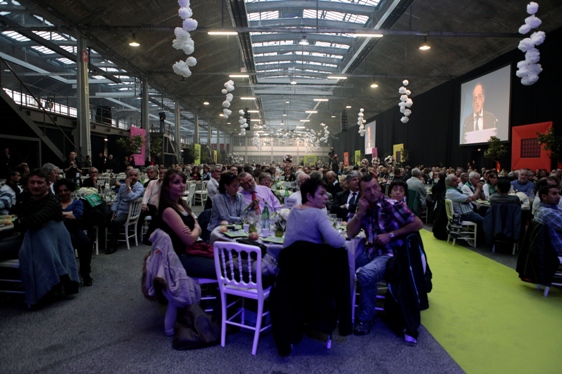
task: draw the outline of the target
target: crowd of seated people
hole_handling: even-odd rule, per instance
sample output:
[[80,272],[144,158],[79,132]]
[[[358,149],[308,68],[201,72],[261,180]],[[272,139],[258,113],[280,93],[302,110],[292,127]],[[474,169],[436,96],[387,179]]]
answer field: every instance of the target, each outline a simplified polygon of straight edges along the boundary
[[[369,333],[373,322],[371,307],[376,290],[376,284],[384,275],[385,264],[391,252],[400,249],[402,236],[420,229],[420,219],[406,208],[407,190],[413,186],[421,191],[430,191],[434,201],[446,197],[453,200],[454,210],[465,219],[480,223],[483,217],[476,212],[472,201],[488,200],[493,204],[507,202],[518,203],[517,197],[509,192],[522,192],[530,196],[544,186],[559,186],[560,169],[548,174],[544,171],[531,172],[527,170],[513,172],[511,183],[506,170],[499,179],[497,172],[438,167],[429,168],[421,166],[409,169],[387,165],[366,165],[347,167],[340,163],[335,173],[329,164],[303,165],[284,163],[273,165],[238,164],[192,165],[180,164],[171,166],[167,172],[160,167],[160,179],[156,167],[146,169],[148,179],[146,191],[139,181],[139,171],[130,166],[125,179],[121,179],[113,206],[112,233],[118,233],[132,200],[144,195],[146,208],[155,219],[153,228],[160,228],[170,236],[176,253],[191,277],[216,278],[213,259],[202,255],[189,254],[188,249],[196,247],[203,231],[190,207],[182,198],[188,181],[208,180],[210,219],[206,229],[211,231],[223,222],[240,223],[245,210],[263,211],[266,202],[271,213],[278,212],[283,205],[271,189],[273,183],[280,181],[296,181],[296,191],[292,192],[296,202],[289,216],[284,243],[284,247],[299,239],[328,244],[335,247],[344,246],[345,238],[332,225],[327,214],[327,210],[348,223],[347,235],[354,238],[361,230],[366,232],[369,243],[381,255],[370,258],[357,258],[358,280],[365,296],[360,307],[355,333],[360,335]],[[56,211],[49,221],[66,223],[71,247],[78,249],[80,267],[68,265],[69,290],[81,279],[85,286],[93,284],[90,266],[92,244],[90,238],[73,229],[71,220],[80,218],[79,199],[73,199],[70,192],[74,189],[70,181],[59,181],[62,169],[53,164],[44,164],[44,185],[50,192],[41,196],[36,186],[26,192],[22,187],[29,187],[29,174],[21,183],[23,169],[12,170],[8,173],[5,185],[0,190],[0,208],[3,213],[17,213],[23,223],[29,215],[29,199],[54,199],[58,194],[57,207],[68,211],[64,216]],[[0,238],[0,258],[17,256],[24,234],[15,241],[12,237]],[[92,167],[83,185],[96,187],[100,175],[98,168]],[[546,201],[537,194],[533,211],[556,205],[554,199]],[[117,234],[111,236],[108,254],[117,250]],[[389,184],[388,197],[384,196],[379,182]],[[59,280],[51,288],[62,282],[63,274],[58,274]],[[375,220],[385,224],[372,226]],[[2,250],[7,242],[10,249]]]

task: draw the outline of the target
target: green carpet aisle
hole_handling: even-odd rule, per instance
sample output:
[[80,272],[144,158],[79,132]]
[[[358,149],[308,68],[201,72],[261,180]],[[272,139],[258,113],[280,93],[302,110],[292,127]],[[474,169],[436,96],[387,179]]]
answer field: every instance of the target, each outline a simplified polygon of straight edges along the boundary
[[430,308],[422,313],[422,323],[435,338],[467,373],[562,373],[562,344],[562,292],[554,287],[547,298],[533,284],[521,282],[514,270],[467,249],[458,244],[453,248],[449,242],[436,240],[430,231],[421,231],[433,276],[433,290],[430,294]]

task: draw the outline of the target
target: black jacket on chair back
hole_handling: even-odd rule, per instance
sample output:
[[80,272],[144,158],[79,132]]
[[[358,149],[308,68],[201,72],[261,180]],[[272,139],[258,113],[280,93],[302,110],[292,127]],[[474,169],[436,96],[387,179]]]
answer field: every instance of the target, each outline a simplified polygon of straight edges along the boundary
[[351,312],[350,281],[347,251],[343,248],[334,248],[324,244],[317,244],[301,241],[297,241],[290,246],[281,250],[278,263],[279,267],[279,273],[271,293],[271,316],[273,336],[279,353],[290,351],[290,345],[301,340],[305,324],[316,330],[331,335],[339,321],[339,335],[348,335],[352,333]]

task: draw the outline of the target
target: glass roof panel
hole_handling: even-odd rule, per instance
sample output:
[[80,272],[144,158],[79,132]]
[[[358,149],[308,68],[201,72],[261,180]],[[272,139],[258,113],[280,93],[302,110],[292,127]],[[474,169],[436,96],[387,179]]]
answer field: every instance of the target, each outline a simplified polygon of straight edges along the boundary
[[69,65],[71,64],[75,64],[75,61],[73,61],[67,58],[58,58],[57,60],[65,64]]
[[[308,32],[308,26],[294,26],[294,19],[315,19],[328,22],[342,22],[342,27],[346,28],[345,23],[349,24],[349,29],[355,29],[359,26],[368,24],[374,14],[365,14],[364,9],[360,14],[348,13],[345,7],[337,7],[338,11],[331,11],[323,10],[321,5],[316,9],[317,1],[301,1],[289,2],[289,7],[280,8],[275,5],[286,0],[245,0],[245,3],[268,3],[269,7],[261,8],[259,12],[248,13],[248,22],[252,21],[256,31],[260,29],[260,20],[279,20],[277,27],[286,31],[278,32],[251,32],[252,42],[252,47],[255,52],[264,47],[293,46],[283,52],[270,48],[266,52],[254,54],[255,59],[268,59],[268,56],[279,56],[279,61],[253,61],[259,78],[298,78],[312,80],[325,79],[326,74],[332,74],[341,70],[341,65],[346,58],[352,46],[356,43],[357,37],[351,33],[339,33],[327,34],[323,32],[322,36],[331,35],[337,36],[337,43],[321,37],[315,38],[313,28]],[[330,2],[335,3],[376,7],[380,4],[382,0],[322,0],[321,4]],[[296,50],[294,46],[299,44],[302,37],[306,36],[310,44]],[[349,39],[349,43],[342,41],[342,37]],[[283,62],[284,57],[291,60]]]
[[345,49],[346,50],[350,48],[350,45],[340,44],[324,42],[322,42],[319,41],[314,44],[317,46],[328,47],[332,48],[336,48]]
[[38,31],[32,31],[36,34],[47,40],[68,40],[68,37],[65,36],[57,33],[56,32]]
[[52,50],[44,46],[31,46],[31,48],[41,53],[46,54],[53,54],[56,53]]
[[268,11],[266,12],[259,12],[249,13],[248,15],[248,19],[252,21],[255,21],[269,19],[278,19],[279,17],[279,11]]
[[6,31],[2,32],[2,34],[7,37],[16,41],[21,42],[29,41],[30,39],[26,37],[15,31]]

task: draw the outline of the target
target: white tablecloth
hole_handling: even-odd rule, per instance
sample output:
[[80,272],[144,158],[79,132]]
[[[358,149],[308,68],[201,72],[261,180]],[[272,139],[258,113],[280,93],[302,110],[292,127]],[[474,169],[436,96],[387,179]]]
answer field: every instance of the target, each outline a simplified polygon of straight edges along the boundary
[[[365,243],[365,238],[362,233],[354,238],[346,240],[345,247],[347,249],[349,266],[351,294],[355,293],[355,259],[364,251]],[[217,226],[210,234],[210,243],[212,244],[216,241],[227,241],[232,242],[236,240],[234,238],[230,238],[218,231],[221,226]],[[258,242],[265,245],[267,248],[267,252],[276,259],[278,259],[279,254],[283,246],[280,244],[265,243],[260,239]]]

